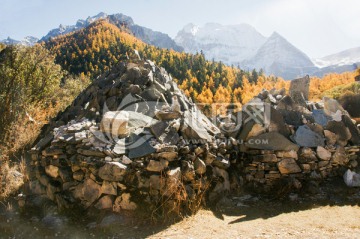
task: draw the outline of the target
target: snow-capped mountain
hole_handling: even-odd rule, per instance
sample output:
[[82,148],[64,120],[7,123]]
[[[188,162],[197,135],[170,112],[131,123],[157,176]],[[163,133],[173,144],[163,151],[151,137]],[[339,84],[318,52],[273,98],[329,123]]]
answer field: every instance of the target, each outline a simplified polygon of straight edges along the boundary
[[0,41],[0,42],[5,44],[6,45],[18,45],[28,46],[32,46],[39,41],[39,39],[35,37],[31,36],[27,36],[22,40],[21,41],[13,39],[9,37],[6,39]]
[[253,27],[247,24],[233,25],[226,26],[215,23],[208,23],[201,27],[191,24],[186,25],[176,36],[175,41],[178,45],[182,46],[186,52],[193,53],[202,51],[208,60],[212,60],[221,61],[228,64],[240,65],[241,68],[250,70],[254,68],[258,70],[263,69],[266,74],[273,74],[288,79],[292,79],[314,71],[317,69],[309,57],[294,46],[279,34],[275,32],[267,39]]
[[286,40],[286,39],[276,32],[275,31],[257,51],[255,55],[247,60],[243,61],[241,65],[243,68],[256,69],[263,69],[266,74],[273,74],[277,76],[281,76],[286,79],[291,79],[305,75],[314,70],[315,68],[314,64],[306,54],[302,52]]
[[[66,34],[84,28],[88,26],[95,21],[98,20],[107,18],[109,16],[105,13],[101,12],[100,13],[92,17],[89,16],[86,20],[81,19],[76,22],[76,25],[66,25],[60,24],[58,28],[53,29],[48,32],[48,34],[41,38],[41,41],[45,41],[49,40],[49,39],[57,36]],[[131,21],[133,20],[130,17]]]
[[352,65],[360,62],[360,47],[356,47],[358,48],[353,48],[342,51],[331,55],[316,59],[313,60],[315,65],[319,67],[339,66]]
[[101,12],[95,16],[89,17],[85,20],[78,20],[76,25],[72,25],[68,26],[60,25],[59,27],[52,30],[45,36],[40,41],[46,41],[51,38],[62,35],[84,28],[88,26],[95,21],[102,19],[107,19],[111,23],[119,27],[120,28],[125,27],[129,29],[134,35],[136,37],[140,39],[146,43],[162,48],[173,49],[177,51],[181,51],[184,49],[179,46],[166,34],[160,32],[154,31],[148,28],[140,26],[134,23],[132,18],[121,13],[109,15],[105,13]]
[[184,48],[185,52],[194,53],[202,51],[208,60],[214,59],[229,64],[236,64],[254,55],[259,48],[266,40],[266,38],[258,32],[251,26],[247,24],[233,25],[226,25],[226,26],[216,23],[208,23],[201,27],[195,25],[191,23],[183,28],[177,35],[175,38],[176,43]]

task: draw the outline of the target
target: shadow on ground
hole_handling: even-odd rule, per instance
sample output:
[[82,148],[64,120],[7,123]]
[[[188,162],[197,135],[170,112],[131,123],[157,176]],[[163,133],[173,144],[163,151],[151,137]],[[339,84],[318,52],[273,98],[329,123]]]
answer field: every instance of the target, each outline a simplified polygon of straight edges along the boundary
[[234,224],[259,219],[259,218],[266,219],[287,213],[308,210],[325,206],[360,206],[360,188],[348,188],[344,183],[342,178],[338,177],[327,180],[316,187],[313,185],[306,185],[306,188],[297,192],[284,195],[279,198],[273,198],[265,195],[261,196],[257,195],[247,194],[240,196],[231,196],[221,201],[214,207],[211,210],[216,217],[223,220],[225,216],[239,217],[228,224]]

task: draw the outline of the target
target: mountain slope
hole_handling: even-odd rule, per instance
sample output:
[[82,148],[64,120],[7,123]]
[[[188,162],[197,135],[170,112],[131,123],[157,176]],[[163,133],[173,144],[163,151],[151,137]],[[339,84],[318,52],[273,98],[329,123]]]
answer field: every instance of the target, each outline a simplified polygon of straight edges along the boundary
[[19,45],[28,46],[32,46],[39,41],[39,39],[35,37],[31,36],[27,36],[22,40],[21,41],[13,39],[9,37],[6,39],[0,41],[2,43],[6,45]]
[[119,61],[127,58],[126,54],[132,52],[132,48],[143,49],[146,44],[129,33],[126,29],[122,30],[105,20],[99,20],[80,30],[64,35],[59,36],[55,38],[51,38],[44,44],[48,49],[55,54],[57,63],[72,74],[78,74],[83,73],[95,77],[110,69],[113,66]]
[[360,62],[360,47],[356,47],[358,48],[353,48],[342,51],[331,55],[316,59],[314,59],[314,64],[319,67],[328,67],[332,66],[333,67],[337,66],[352,65],[356,63]]
[[120,28],[126,27],[131,31],[134,36],[140,39],[146,43],[162,48],[172,49],[178,51],[184,50],[180,47],[166,34],[149,29],[135,24],[132,18],[120,13],[118,14],[108,15],[102,12],[97,15],[92,17],[89,17],[85,20],[78,20],[76,25],[65,26],[61,25],[59,27],[52,30],[45,36],[40,40],[45,41],[58,36],[66,34],[85,28],[94,22],[98,20],[105,19]]
[[315,69],[314,65],[308,56],[302,52],[290,43],[278,33],[274,32],[260,48],[254,56],[248,60],[243,61],[242,65],[249,68],[262,69],[268,74],[273,74],[279,76],[281,76],[286,79],[292,79],[307,74]]
[[229,64],[236,64],[250,57],[255,54],[257,49],[266,41],[266,38],[259,33],[251,26],[247,24],[231,25],[226,26],[215,23],[208,23],[201,27],[195,25],[190,23],[183,28],[176,36],[175,41],[178,45],[182,46],[186,52],[190,53],[203,52],[208,60],[214,59]]

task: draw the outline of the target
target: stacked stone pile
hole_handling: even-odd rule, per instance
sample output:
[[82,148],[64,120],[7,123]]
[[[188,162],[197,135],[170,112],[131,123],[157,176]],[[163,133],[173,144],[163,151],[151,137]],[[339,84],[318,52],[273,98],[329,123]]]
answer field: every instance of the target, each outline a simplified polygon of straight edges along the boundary
[[[325,97],[322,102],[315,103],[307,101],[308,93],[309,77],[291,81],[290,95],[285,95],[283,91],[264,91],[256,97],[244,108],[243,119],[245,123],[238,134],[240,138],[244,143],[240,149],[244,154],[244,162],[241,170],[245,176],[247,182],[266,191],[270,191],[276,182],[285,178],[293,182],[295,187],[301,187],[301,181],[308,180],[320,180],[330,176],[343,175],[346,169],[358,170],[360,145],[360,133],[355,123],[337,101]],[[260,115],[261,120],[250,116],[259,115],[259,105],[263,107]]]
[[[34,169],[33,177],[29,184],[29,193],[46,195],[61,207],[66,208],[79,204],[86,208],[110,209],[117,212],[140,208],[159,213],[164,208],[168,211],[196,210],[205,196],[211,199],[217,198],[229,189],[227,169],[234,154],[230,155],[224,144],[217,145],[220,132],[177,87],[165,70],[156,66],[151,61],[132,63],[121,63],[108,74],[96,80],[62,113],[45,128],[41,138],[31,151]],[[205,195],[205,191],[211,191],[210,195]]]
[[59,208],[69,208],[75,205],[81,205],[85,208],[93,208],[117,211],[142,209],[163,215],[165,211],[180,214],[188,210],[195,211],[204,200],[213,202],[233,189],[246,185],[269,191],[281,180],[289,179],[298,189],[304,180],[320,180],[330,176],[345,172],[347,168],[357,171],[360,136],[359,131],[348,115],[335,100],[325,98],[321,103],[307,102],[308,92],[304,86],[308,85],[308,78],[295,80],[288,96],[284,90],[263,91],[239,112],[231,112],[225,117],[216,117],[217,126],[201,113],[194,103],[184,95],[164,69],[157,67],[153,62],[140,60],[132,63],[121,63],[114,67],[109,73],[98,78],[63,112],[44,128],[41,136],[31,152],[33,169],[28,186],[27,194],[45,195],[58,204]]

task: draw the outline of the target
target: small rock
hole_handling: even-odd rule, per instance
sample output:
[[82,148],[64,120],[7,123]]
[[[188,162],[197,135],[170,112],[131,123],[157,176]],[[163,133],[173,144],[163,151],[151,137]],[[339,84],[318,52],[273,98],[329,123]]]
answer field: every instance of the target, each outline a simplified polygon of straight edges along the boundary
[[206,171],[206,167],[205,163],[201,160],[202,159],[196,158],[194,162],[194,168],[196,173],[200,175],[204,174]]
[[211,165],[214,160],[216,159],[216,155],[215,155],[211,153],[207,153],[205,159],[205,164],[207,165]]
[[118,212],[119,212],[122,210],[135,210],[137,209],[137,205],[133,202],[130,200],[131,196],[130,193],[123,193],[122,195],[117,197],[115,200],[113,207],[113,211]]
[[98,200],[98,202],[93,206],[96,208],[100,210],[109,209],[113,208],[113,200],[112,196],[108,195],[106,195],[104,196]]
[[252,127],[249,133],[246,138],[247,141],[249,138],[257,136],[262,134],[266,132],[266,130],[262,125],[255,123]]
[[77,181],[82,181],[84,177],[84,172],[81,170],[79,170],[73,173],[73,179],[75,179]]
[[112,135],[113,136],[123,136],[128,134],[128,129],[129,113],[125,111],[109,111],[104,114],[104,115],[101,122],[101,125],[100,130],[104,132]]
[[89,207],[91,205],[99,198],[101,190],[101,186],[99,185],[91,179],[86,179],[84,183],[80,185],[77,186],[73,192],[74,193],[74,197],[77,198],[81,199],[81,200],[85,207]]
[[131,158],[130,160],[126,155],[123,155],[121,161],[122,163],[126,165],[130,165],[132,162]]
[[350,140],[352,136],[351,133],[347,127],[345,126],[343,122],[329,121],[325,128],[325,129],[330,131],[336,134],[337,144],[344,146],[347,144],[348,140]]
[[195,172],[193,164],[190,163],[190,162],[183,160],[185,161],[181,161],[182,167],[182,174],[184,181],[190,181],[194,180],[195,176]]
[[98,174],[101,179],[109,181],[120,181],[122,180],[125,173],[126,173],[127,167],[127,166],[121,163],[117,162],[111,162],[107,163],[99,169]]
[[212,161],[212,165],[222,169],[226,169],[230,167],[230,161],[226,158],[222,156],[217,156],[213,162]]
[[115,195],[116,197],[117,193],[117,183],[115,182],[103,181],[103,183],[101,187],[101,194]]
[[325,110],[319,109],[321,110],[314,110],[312,111],[312,115],[316,123],[324,127],[326,126],[329,121],[331,121],[331,116],[327,115],[324,111]]
[[326,140],[327,145],[335,145],[337,140],[337,138],[336,134],[328,130],[324,130],[324,133]]
[[350,160],[347,157],[344,147],[340,146],[339,145],[336,149],[336,150],[331,159],[331,163],[334,164],[341,165],[345,165]]
[[349,164],[351,168],[355,168],[359,165],[358,164],[357,160],[351,160],[349,163]]
[[45,170],[46,174],[53,178],[57,178],[59,175],[59,168],[55,166],[51,165],[49,165],[45,167]]
[[284,151],[283,153],[283,157],[285,158],[289,158],[298,159],[298,155],[296,151],[295,150],[292,150],[288,151]]
[[349,168],[345,173],[343,177],[344,179],[345,184],[349,187],[360,187],[360,174],[353,172],[352,172]]
[[254,162],[272,163],[276,163],[279,162],[280,158],[279,160],[275,154],[266,154],[264,155],[257,155],[253,157]]
[[181,112],[177,111],[164,111],[160,110],[162,111],[157,111],[156,110],[155,115],[157,118],[158,119],[163,121],[164,120],[170,120],[177,119],[181,117]]
[[164,169],[168,167],[169,162],[165,160],[156,161],[154,160],[150,160],[146,168],[149,171],[156,172],[160,172],[164,170]]
[[316,150],[318,158],[322,160],[323,160],[327,161],[331,159],[331,155],[332,156],[330,152],[323,147],[319,146],[318,146]]
[[170,161],[170,162],[178,159],[178,153],[176,152],[161,152],[157,154],[158,157],[162,159],[164,159]]
[[301,172],[301,168],[299,167],[294,159],[288,158],[284,158],[277,164],[278,168],[282,175],[283,174],[299,173]]

